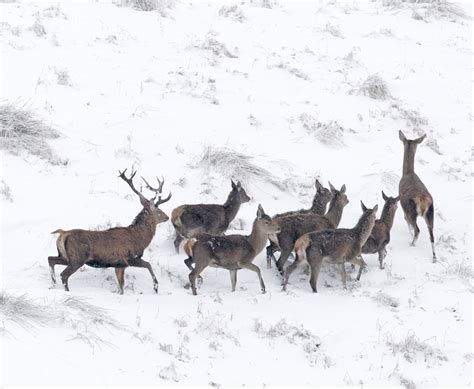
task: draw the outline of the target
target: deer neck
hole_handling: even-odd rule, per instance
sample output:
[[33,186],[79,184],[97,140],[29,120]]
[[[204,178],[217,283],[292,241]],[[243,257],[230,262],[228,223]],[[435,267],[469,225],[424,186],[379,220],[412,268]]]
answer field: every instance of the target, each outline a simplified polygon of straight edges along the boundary
[[390,231],[393,225],[394,217],[396,209],[387,205],[384,205],[380,219],[387,227]]
[[357,238],[357,242],[361,247],[365,244],[371,233],[372,229],[374,225],[374,221],[371,217],[370,213],[366,213],[368,214],[363,214],[356,225],[353,229]]
[[237,214],[241,204],[240,201],[240,197],[238,192],[234,190],[232,190],[229,195],[224,205],[223,205],[226,218],[229,223],[234,219]]
[[146,247],[150,244],[156,231],[156,224],[153,217],[152,213],[147,209],[143,208],[141,212],[136,216],[132,223],[129,227],[137,234],[143,237],[144,241],[142,242],[147,245],[144,247]]
[[415,173],[414,172],[414,162],[416,150],[416,148],[413,148],[405,147],[404,151],[403,166],[403,175],[407,175]]
[[313,200],[312,206],[311,209],[312,212],[320,215],[324,215],[326,210],[327,203],[321,196],[317,195],[316,195]]
[[330,204],[329,210],[325,216],[327,220],[328,220],[336,227],[338,226],[342,217],[343,209],[344,205],[340,202],[333,200]]
[[268,233],[266,233],[260,228],[259,227],[257,223],[257,220],[255,220],[253,226],[252,231],[248,238],[251,245],[256,253],[258,253],[263,250],[267,242],[268,238]]

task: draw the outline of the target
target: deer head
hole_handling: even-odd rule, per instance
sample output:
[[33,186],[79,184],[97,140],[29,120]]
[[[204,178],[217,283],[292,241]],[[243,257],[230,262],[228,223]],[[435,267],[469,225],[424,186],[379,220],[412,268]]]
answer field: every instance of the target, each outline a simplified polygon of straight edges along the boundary
[[236,184],[232,179],[231,181],[232,189],[238,193],[240,201],[240,203],[245,203],[250,201],[250,198],[246,193],[244,189],[241,185],[240,180],[239,182],[238,180]]
[[147,199],[142,193],[135,188],[133,183],[133,179],[137,172],[132,170],[132,173],[128,179],[125,174],[127,170],[126,168],[125,170],[121,172],[119,170],[119,177],[125,181],[130,187],[134,193],[138,195],[141,205],[152,215],[154,223],[157,224],[167,221],[169,218],[158,206],[170,200],[171,196],[171,192],[165,199],[162,199],[162,191],[164,183],[164,179],[160,180],[157,177],[158,184],[157,188],[152,187],[142,176],[142,178],[145,183],[146,187],[155,194],[151,199]]

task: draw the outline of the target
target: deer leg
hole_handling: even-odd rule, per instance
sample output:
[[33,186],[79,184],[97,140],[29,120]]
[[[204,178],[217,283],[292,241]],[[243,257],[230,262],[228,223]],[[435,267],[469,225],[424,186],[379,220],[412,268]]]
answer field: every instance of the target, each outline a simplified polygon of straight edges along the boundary
[[179,248],[181,243],[183,239],[183,237],[178,233],[176,233],[176,237],[174,241],[174,245],[177,253],[179,253]]
[[363,270],[367,265],[362,256],[360,255],[358,256],[350,261],[349,261],[352,265],[357,264],[359,265],[359,270],[356,280],[359,281]]
[[281,275],[283,275],[283,268],[288,258],[291,253],[291,247],[290,249],[284,248],[286,249],[282,249],[281,252],[280,256],[277,262],[276,263],[277,268]]
[[343,287],[346,291],[347,288],[347,286],[346,282],[347,276],[345,268],[345,264],[344,262],[341,264],[339,264],[343,286]]
[[237,270],[235,269],[231,270],[230,271],[231,282],[232,288],[232,292],[235,292],[237,279]]
[[122,294],[124,293],[124,275],[125,267],[116,267],[115,270],[117,280],[119,288],[119,293]]
[[193,295],[197,295],[197,293],[195,283],[197,276],[199,276],[202,271],[207,267],[208,263],[203,263],[197,262],[189,275],[189,279]]
[[135,267],[139,267],[148,269],[149,272],[153,281],[153,289],[157,294],[158,292],[158,280],[157,280],[150,263],[142,259],[142,258],[137,257],[135,258],[129,259],[128,262],[129,266]]
[[[184,262],[188,269],[192,271],[194,269],[192,265],[194,262],[192,258],[190,257],[186,259],[185,258]],[[203,280],[202,276],[198,275],[197,277],[198,281],[198,286],[202,285],[203,281]]]
[[311,267],[310,285],[312,289],[313,293],[317,293],[317,281],[319,274],[322,261],[323,260],[319,259],[310,264],[310,269]]
[[60,275],[62,282],[66,291],[69,291],[68,282],[68,278],[74,273],[81,267],[82,267],[82,263],[76,263],[72,262],[74,263],[69,263],[67,266]]
[[272,260],[273,258],[273,261],[276,261],[274,254],[277,250],[273,242],[270,241],[270,246],[269,244],[266,248],[266,252],[267,258],[266,256],[267,264],[267,268],[270,269]]
[[67,266],[68,265],[68,261],[64,258],[59,255],[59,256],[56,257],[52,256],[48,257],[48,262],[49,264],[51,277],[53,285],[56,284],[56,279],[54,267],[56,265],[63,265]]
[[297,255],[295,259],[291,265],[287,267],[285,271],[284,272],[284,278],[282,291],[286,291],[287,284],[289,279],[289,277],[293,271],[297,269],[300,265],[304,263],[306,261],[301,260],[298,255]]
[[410,200],[406,209],[404,209],[405,213],[405,219],[410,227],[413,229],[413,234],[414,234],[411,246],[415,246],[420,231],[417,225],[416,218],[417,220],[418,213],[417,215],[416,205],[414,201]]
[[238,262],[238,264],[241,268],[245,268],[252,271],[256,272],[259,279],[261,289],[262,293],[265,293],[265,285],[261,275],[261,272],[258,266],[257,266],[252,263],[242,262]]
[[433,204],[431,204],[424,216],[425,221],[427,225],[430,237],[431,247],[432,245],[433,262],[436,262],[437,259],[435,251],[434,238],[433,230],[434,224],[434,208]]
[[387,254],[386,248],[385,246],[378,251],[379,267],[380,269],[384,269],[385,267],[384,260]]

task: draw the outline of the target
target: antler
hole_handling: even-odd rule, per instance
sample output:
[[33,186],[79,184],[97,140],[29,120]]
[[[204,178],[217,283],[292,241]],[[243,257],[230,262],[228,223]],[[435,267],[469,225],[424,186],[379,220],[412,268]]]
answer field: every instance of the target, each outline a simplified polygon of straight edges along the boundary
[[136,174],[136,170],[134,172],[132,167],[132,172],[129,179],[125,175],[126,170],[127,172],[127,167],[122,173],[119,169],[119,177],[125,181],[130,187],[134,193],[135,193],[139,196],[141,204],[145,206],[149,201],[150,200],[146,199],[144,195],[134,187],[133,183],[133,179]]
[[157,206],[168,201],[171,197],[171,191],[169,194],[167,198],[163,199],[161,198],[163,186],[165,181],[163,177],[163,175],[161,181],[157,176],[156,178],[158,182],[158,188],[155,188],[150,185],[142,175],[141,179],[142,178],[146,185],[148,189],[156,193],[155,197],[152,199],[156,199],[157,195],[158,197],[158,201],[154,204]]

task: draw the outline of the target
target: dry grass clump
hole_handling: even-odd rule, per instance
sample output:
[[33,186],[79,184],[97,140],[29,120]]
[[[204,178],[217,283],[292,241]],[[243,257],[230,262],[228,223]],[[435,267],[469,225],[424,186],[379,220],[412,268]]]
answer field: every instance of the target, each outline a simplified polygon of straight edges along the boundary
[[158,11],[162,17],[167,17],[167,11],[174,7],[175,3],[175,0],[121,0],[119,5],[124,6],[129,6],[137,10],[146,12],[153,11]]
[[0,183],[0,191],[1,199],[9,202],[13,202],[13,197],[12,195],[10,186],[2,179]]
[[302,114],[298,117],[303,126],[306,130],[308,134],[312,135],[321,143],[325,145],[339,147],[344,145],[343,137],[346,130],[335,121],[331,121],[324,123],[318,121],[312,116],[308,114]]
[[216,57],[220,58],[224,57],[231,58],[238,58],[237,49],[234,54],[228,49],[224,43],[218,41],[215,37],[213,33],[209,33],[204,41],[197,45],[196,47],[205,50],[209,51]]
[[[15,296],[2,291],[0,294],[0,320],[4,326],[6,321],[12,322],[25,329],[29,329],[33,327],[43,326],[57,317],[54,310],[39,304],[32,299],[25,295]],[[4,327],[1,329],[5,331]]]
[[387,84],[379,75],[374,74],[367,77],[366,79],[359,88],[357,92],[365,96],[378,100],[385,100],[391,97]]
[[253,156],[224,147],[218,147],[209,145],[205,147],[203,151],[192,165],[194,167],[200,168],[207,171],[211,170],[216,172],[227,178],[236,178],[245,182],[250,180],[265,181],[275,186],[281,190],[286,190],[287,186],[284,181],[274,176],[271,172],[264,168],[257,165],[254,161]]
[[412,363],[416,362],[421,357],[425,363],[429,366],[439,365],[443,362],[449,361],[441,349],[429,345],[426,341],[422,341],[411,331],[405,338],[399,341],[394,341],[390,335],[387,344],[391,349],[393,354],[402,353],[407,362]]
[[237,4],[233,4],[235,5],[225,5],[220,8],[219,12],[219,16],[226,17],[238,22],[243,23],[246,19],[244,14]]
[[41,37],[45,35],[46,35],[46,30],[43,24],[39,18],[36,18],[35,22],[34,23],[31,28],[31,30],[35,33],[37,37]]
[[24,150],[34,155],[47,160],[53,164],[64,164],[68,162],[62,161],[55,154],[50,146],[47,142],[48,139],[55,139],[60,137],[60,133],[49,125],[47,124],[32,111],[23,106],[8,102],[0,104],[0,148],[15,153],[20,152]]
[[[462,6],[453,2],[446,0],[381,0],[383,6],[393,9],[412,7],[413,10],[412,17],[417,20],[424,20],[431,16],[437,18],[445,17],[454,20],[457,18],[469,18]],[[424,16],[419,12],[424,10]]]

